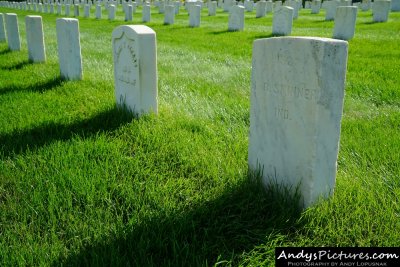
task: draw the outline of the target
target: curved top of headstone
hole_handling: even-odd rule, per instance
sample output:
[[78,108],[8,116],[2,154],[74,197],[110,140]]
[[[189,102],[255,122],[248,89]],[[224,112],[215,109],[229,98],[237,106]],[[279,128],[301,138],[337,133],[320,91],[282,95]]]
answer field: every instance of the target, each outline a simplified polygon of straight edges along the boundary
[[124,33],[127,34],[128,37],[133,38],[134,38],[134,33],[139,34],[155,34],[155,31],[149,27],[145,25],[122,25],[118,27],[114,29],[114,30],[112,33],[112,37],[115,38],[120,38]]

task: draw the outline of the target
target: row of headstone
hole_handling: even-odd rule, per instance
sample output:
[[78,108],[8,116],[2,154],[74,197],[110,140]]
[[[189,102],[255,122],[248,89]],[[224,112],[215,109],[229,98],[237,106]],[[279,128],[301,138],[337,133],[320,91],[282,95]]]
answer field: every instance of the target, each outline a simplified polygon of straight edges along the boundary
[[[307,207],[318,201],[320,197],[329,197],[334,191],[344,92],[348,45],[345,41],[322,38],[302,37],[279,37],[256,40],[253,45],[249,154],[248,162],[250,171],[260,174],[265,184],[278,183],[300,192],[302,206]],[[140,25],[132,26],[124,25],[116,28],[112,34],[114,68],[115,94],[117,105],[128,109],[139,116],[153,112],[158,113],[156,41],[155,32],[146,26]]]
[[[250,131],[248,164],[251,172],[259,173],[263,180],[264,184],[277,183],[299,191],[301,195],[301,205],[306,208],[318,201],[320,197],[329,197],[334,191],[339,144],[347,57],[347,42],[333,39],[305,37],[279,37],[256,40],[253,45],[251,89]],[[117,105],[128,109],[139,117],[148,113],[158,113],[158,102],[156,34],[150,27],[139,25],[131,26],[125,25],[116,28],[112,34],[112,43],[114,70],[115,94]],[[78,19],[61,18],[56,20],[56,26],[61,75],[67,79],[82,79],[82,67]],[[35,42],[39,44],[32,34],[42,30],[41,18],[37,16],[27,16],[26,22],[30,25],[27,29],[28,43]],[[7,33],[18,32],[16,14],[6,14]],[[290,7],[281,7],[281,10],[294,10]]]
[[[79,31],[79,23],[77,19],[61,18],[56,21],[57,42],[60,70],[60,74],[63,79],[70,80],[78,80],[82,79],[82,64]],[[31,15],[25,17],[26,33],[28,52],[28,58],[30,62],[37,63],[46,61],[46,56],[43,30],[42,17],[40,16]],[[5,28],[4,25],[3,13],[0,13],[0,41],[3,42],[7,41],[9,50],[12,51],[21,51],[21,44],[18,23],[18,16],[14,13],[5,13]]]

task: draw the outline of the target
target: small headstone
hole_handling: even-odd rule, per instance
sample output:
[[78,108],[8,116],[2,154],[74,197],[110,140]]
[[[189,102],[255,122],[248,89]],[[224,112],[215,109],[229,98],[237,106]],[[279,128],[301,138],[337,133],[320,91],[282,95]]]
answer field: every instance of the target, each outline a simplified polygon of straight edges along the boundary
[[398,12],[396,11],[400,11],[400,0],[391,0],[391,11]]
[[189,26],[192,27],[198,27],[200,26],[200,22],[201,6],[199,5],[193,5],[189,10]]
[[341,0],[338,2],[338,6],[352,6],[352,0]]
[[313,0],[311,3],[311,14],[319,14],[321,5],[321,1],[319,0]]
[[372,7],[373,18],[373,22],[387,22],[390,10],[391,2],[390,0],[375,0]]
[[244,6],[247,12],[252,12],[254,8],[254,2],[249,0],[245,0],[244,2]]
[[292,7],[293,9],[293,19],[297,19],[298,18],[299,8],[299,2],[295,0],[289,0],[285,2],[285,6]]
[[62,13],[62,6],[59,2],[57,5],[57,15],[61,15]]
[[84,16],[85,18],[89,18],[90,16],[90,6],[89,4],[85,4],[84,7]]
[[255,4],[256,6],[256,18],[260,18],[265,16],[266,14],[266,1],[262,0],[260,1],[259,1]]
[[357,7],[353,6],[339,6],[336,11],[333,38],[338,39],[345,40],[349,40],[354,37],[357,14]]
[[116,11],[116,6],[114,4],[110,4],[112,5],[109,5],[108,12],[108,18],[109,20],[113,20],[115,19]]
[[133,19],[133,6],[131,5],[127,5],[125,9],[125,21],[132,21]]
[[27,40],[28,52],[29,61],[34,62],[46,62],[45,48],[43,31],[42,18],[41,16],[35,16],[31,15],[25,17],[26,33]]
[[6,35],[4,23],[4,17],[3,13],[0,13],[0,42],[6,42],[7,38],[6,40]]
[[150,22],[151,18],[151,6],[146,4],[143,5],[142,14],[142,21],[145,22]]
[[18,22],[18,18],[16,14],[14,13],[6,13],[6,31],[8,43],[8,48],[12,51],[20,51],[21,49],[21,45],[19,31]]
[[175,1],[177,2],[174,2],[175,11],[175,15],[179,14],[180,9],[181,5],[181,2],[179,1]]
[[277,35],[290,35],[292,30],[293,18],[293,10],[295,10],[291,7],[285,6],[280,6],[275,9],[273,16],[273,25],[272,34]]
[[50,7],[50,14],[54,14],[54,4],[51,4]]
[[244,28],[244,14],[245,8],[242,6],[237,6],[235,5],[231,7],[229,15],[228,30],[231,31],[242,31]]
[[371,1],[369,0],[362,0],[361,5],[361,10],[364,11],[368,11],[371,7]]
[[216,15],[217,3],[216,1],[211,1],[210,3],[209,1],[208,10],[208,15],[210,16],[214,16]]
[[38,6],[38,12],[41,13],[43,12],[43,7],[42,3],[39,3]]
[[328,21],[334,20],[336,12],[336,10],[338,6],[339,2],[337,1],[326,1],[325,4],[326,11],[325,16],[325,20]]
[[233,4],[233,0],[224,0],[223,4],[223,8],[224,12],[229,12],[229,11]]
[[159,2],[158,8],[159,10],[159,14],[164,14],[165,12],[165,2]]
[[70,6],[71,5],[67,4],[65,6],[65,16],[69,16],[70,14]]
[[80,42],[79,23],[78,19],[68,18],[58,18],[56,22],[57,39],[59,60],[61,77],[67,80],[82,80],[82,66],[81,49]]
[[96,16],[95,14],[96,19],[101,19],[102,15],[102,8],[101,4],[97,4],[96,7]]
[[335,184],[337,158],[338,154],[346,69],[348,45],[346,41],[323,38],[301,37],[280,37],[256,40],[253,45],[250,126],[248,163],[251,172],[261,173],[264,184],[281,184],[293,190],[298,189],[301,196],[301,206],[307,207],[315,203],[321,197],[329,197],[333,192]]
[[273,2],[271,1],[266,1],[266,14],[273,12]]
[[75,4],[74,7],[74,17],[79,17],[79,4]]
[[152,29],[144,25],[136,25],[132,26],[124,25],[118,27],[113,31],[112,36],[114,67],[115,93],[117,105],[121,107],[126,107],[138,116],[152,112],[158,114],[158,108],[157,69],[156,40],[156,34]]
[[164,20],[164,24],[169,25],[175,24],[174,23],[175,15],[175,6],[173,5],[166,5],[165,8]]

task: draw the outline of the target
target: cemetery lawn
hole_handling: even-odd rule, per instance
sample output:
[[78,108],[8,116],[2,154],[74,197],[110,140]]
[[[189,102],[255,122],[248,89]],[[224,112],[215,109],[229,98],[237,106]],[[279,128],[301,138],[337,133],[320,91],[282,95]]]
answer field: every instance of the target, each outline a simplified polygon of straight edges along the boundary
[[[18,14],[23,50],[19,52],[9,52],[6,43],[0,43],[0,266],[77,266],[81,265],[188,266],[274,266],[274,247],[279,246],[399,246],[400,230],[400,13],[391,13],[387,23],[372,23],[372,13],[358,11],[355,37],[349,43],[349,51],[346,90],[335,195],[304,211],[295,209],[295,199],[272,188],[265,190],[248,179],[247,156],[249,122],[252,42],[256,39],[271,37],[272,14],[256,20],[254,12],[246,13],[245,32],[227,32],[228,15],[219,10],[216,17],[209,17],[203,9],[200,28],[189,28],[187,12],[182,9],[172,26],[163,26],[163,16],[152,8],[152,22],[146,24],[155,30],[157,38],[159,84],[159,116],[149,115],[138,120],[115,108],[111,40],[112,29],[125,23],[120,8],[115,21],[109,22],[104,11],[102,20],[95,20],[93,7],[90,19],[79,18],[84,75],[83,81],[68,82],[60,80],[55,27],[56,15],[43,14],[47,61],[44,65],[28,63],[24,18],[29,12],[0,8],[1,13],[14,12]],[[324,10],[318,15],[311,15],[309,10],[302,10],[298,19],[294,21],[292,36],[331,37],[334,23],[324,21]],[[141,8],[137,9],[133,23],[141,24]]]

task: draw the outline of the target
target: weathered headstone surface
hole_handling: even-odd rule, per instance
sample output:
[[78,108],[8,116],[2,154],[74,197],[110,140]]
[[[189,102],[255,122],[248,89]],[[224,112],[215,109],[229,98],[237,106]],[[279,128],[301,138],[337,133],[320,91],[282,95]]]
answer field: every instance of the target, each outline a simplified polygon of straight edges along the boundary
[[114,66],[115,94],[117,105],[121,107],[126,107],[138,116],[148,113],[153,112],[157,115],[158,109],[157,70],[156,39],[156,34],[152,29],[144,25],[124,25],[116,28],[112,34],[112,39]]
[[242,6],[236,6],[236,5],[231,7],[229,15],[228,30],[231,31],[242,31],[244,28],[244,14],[245,8]]
[[373,19],[374,22],[387,22],[390,10],[391,2],[390,0],[375,0],[372,7]]
[[325,18],[326,21],[334,20],[336,12],[336,10],[338,6],[339,2],[337,1],[326,1],[325,4],[326,11]]
[[142,14],[142,21],[145,22],[150,22],[151,18],[151,6],[146,4],[147,5],[143,5]]
[[43,29],[42,20],[42,16],[35,16],[31,15],[25,17],[26,33],[27,40],[28,52],[29,61],[34,62],[45,62],[46,60],[45,49]]
[[59,60],[61,77],[67,80],[82,80],[82,63],[80,42],[79,23],[78,19],[66,18],[61,18],[56,20],[57,39]]
[[167,5],[165,6],[164,15],[164,24],[169,25],[170,25],[174,24],[175,16],[175,6],[173,5]]
[[0,42],[6,42],[6,35],[4,23],[4,17],[3,13],[0,13]]
[[19,31],[18,22],[18,18],[16,14],[14,13],[6,13],[6,31],[8,43],[8,48],[12,51],[20,51],[21,49],[21,45]]
[[335,18],[335,22],[334,29],[333,38],[337,39],[348,40],[349,40],[354,37],[357,14],[357,7],[353,6],[339,6],[341,7],[337,7]]
[[293,190],[298,189],[302,197],[301,203],[303,207],[307,207],[318,201],[319,197],[328,197],[333,193],[335,182],[344,92],[348,45],[346,41],[323,38],[301,37],[281,37],[256,40],[253,45],[252,74],[249,149],[249,169],[253,172],[261,172],[264,184],[276,183],[287,186]]
[[275,35],[290,35],[291,33],[293,21],[293,13],[294,11],[292,7],[284,6],[278,6],[275,10],[273,16],[273,26],[272,33]]
[[201,6],[199,5],[193,5],[189,10],[189,26],[192,27],[199,27],[200,25],[201,10]]

